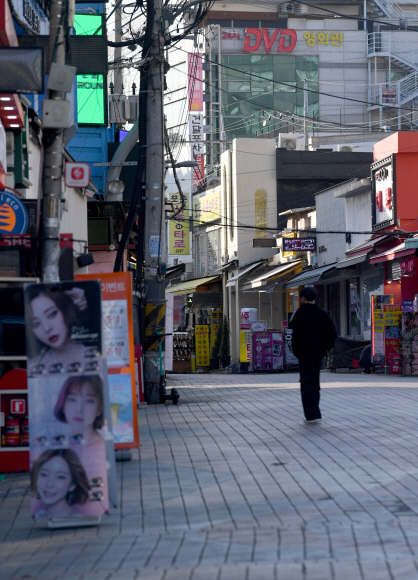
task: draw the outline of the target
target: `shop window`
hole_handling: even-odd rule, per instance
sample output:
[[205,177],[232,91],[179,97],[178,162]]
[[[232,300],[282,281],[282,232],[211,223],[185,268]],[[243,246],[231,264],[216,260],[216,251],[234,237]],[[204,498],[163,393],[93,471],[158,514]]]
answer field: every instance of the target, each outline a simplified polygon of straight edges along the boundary
[[361,321],[363,316],[361,303],[360,290],[360,282],[358,278],[354,278],[347,281],[347,316],[348,314],[347,334],[355,338],[359,335],[361,335]]
[[337,333],[339,336],[341,332],[340,315],[340,290],[339,281],[338,283],[329,284],[327,288],[327,294],[328,312],[337,329]]
[[265,189],[260,188],[255,191],[255,228],[256,226],[255,235],[256,238],[267,238],[267,231],[263,228],[267,228],[267,193]]

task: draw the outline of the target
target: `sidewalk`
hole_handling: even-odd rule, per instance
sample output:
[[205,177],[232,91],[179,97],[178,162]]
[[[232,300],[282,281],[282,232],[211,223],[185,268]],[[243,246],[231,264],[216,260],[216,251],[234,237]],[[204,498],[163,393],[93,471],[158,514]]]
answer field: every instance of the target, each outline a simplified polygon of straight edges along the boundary
[[177,387],[181,396],[179,405],[153,406],[139,410],[141,448],[130,462],[118,463],[120,509],[112,509],[99,528],[49,531],[34,525],[29,516],[29,474],[10,475],[0,482],[0,579],[85,580],[279,580],[418,580],[418,383],[417,379],[380,375],[342,375],[325,372],[321,374],[323,424],[304,426],[297,374],[259,375],[171,375],[168,385]]

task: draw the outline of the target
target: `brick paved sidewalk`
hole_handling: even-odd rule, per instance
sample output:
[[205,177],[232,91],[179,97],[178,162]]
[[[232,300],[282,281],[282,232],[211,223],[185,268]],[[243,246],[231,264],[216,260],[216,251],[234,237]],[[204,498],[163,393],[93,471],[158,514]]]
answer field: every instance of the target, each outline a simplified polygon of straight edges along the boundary
[[11,475],[0,483],[0,579],[85,580],[130,580],[136,578],[152,580],[407,580],[418,579],[418,383],[415,379],[377,375],[340,375],[322,373],[322,424],[304,426],[296,374],[266,375],[173,375],[169,380],[181,393],[180,405],[155,406],[139,410],[141,448],[130,462],[118,464],[120,507],[105,518],[100,528],[52,531],[43,529],[29,519],[29,479],[27,474]]

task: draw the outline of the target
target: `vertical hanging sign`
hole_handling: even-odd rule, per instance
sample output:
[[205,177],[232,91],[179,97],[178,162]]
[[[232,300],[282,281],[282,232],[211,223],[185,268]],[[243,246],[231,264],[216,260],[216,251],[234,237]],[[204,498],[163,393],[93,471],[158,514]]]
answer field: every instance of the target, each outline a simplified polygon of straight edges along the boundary
[[188,89],[189,107],[189,111],[203,111],[203,92],[202,69],[202,54],[194,54],[188,53]]
[[[114,440],[116,449],[139,447],[139,440],[136,407],[136,390],[132,300],[132,275],[129,271],[121,273],[100,273],[100,280],[102,304],[104,354],[107,362],[110,403]],[[97,274],[77,275],[76,279],[97,279]]]
[[31,487],[32,496],[31,511],[33,517],[50,519],[50,525],[62,525],[64,520],[76,526],[78,517],[81,525],[85,525],[85,517],[94,516],[93,520],[107,512],[109,506],[106,443],[112,437],[108,427],[110,419],[109,400],[107,396],[107,380],[102,348],[101,307],[100,285],[94,280],[51,284],[29,284],[24,289],[29,406]]
[[[183,210],[176,217],[176,219],[169,220],[169,255],[186,255],[190,254],[189,235],[189,213],[186,200]],[[173,205],[174,211],[178,211],[181,206],[180,193],[173,193],[169,195],[169,200]]]

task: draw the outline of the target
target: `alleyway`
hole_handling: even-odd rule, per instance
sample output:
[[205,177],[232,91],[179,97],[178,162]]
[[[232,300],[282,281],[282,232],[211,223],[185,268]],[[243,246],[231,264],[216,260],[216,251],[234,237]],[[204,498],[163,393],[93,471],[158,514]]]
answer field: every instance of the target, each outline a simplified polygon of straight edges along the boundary
[[65,580],[131,580],[135,578],[154,580],[418,580],[418,380],[400,377],[335,374],[322,374],[322,424],[304,426],[296,374],[266,375],[172,375],[169,382],[180,390],[180,405],[155,406],[139,410],[141,448],[130,462],[119,463],[120,509],[113,510],[98,529],[48,531],[33,525],[29,516],[29,475],[8,476],[0,484],[0,580],[20,579]]

